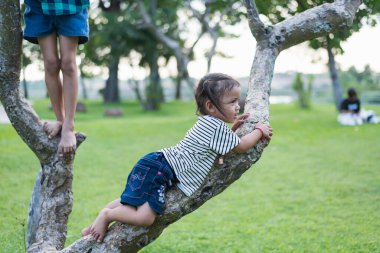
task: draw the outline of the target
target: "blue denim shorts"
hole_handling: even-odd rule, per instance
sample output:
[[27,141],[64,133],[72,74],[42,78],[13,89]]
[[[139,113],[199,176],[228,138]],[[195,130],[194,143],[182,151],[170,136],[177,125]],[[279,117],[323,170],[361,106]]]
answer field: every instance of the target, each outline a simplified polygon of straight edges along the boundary
[[124,192],[122,193],[120,203],[135,206],[140,206],[147,202],[148,202],[150,207],[158,214],[162,213],[165,203],[165,191],[172,186],[176,178],[172,169],[168,162],[166,160],[162,152],[153,152],[140,159],[134,167],[128,177]]
[[24,22],[25,24],[23,37],[31,43],[38,44],[38,37],[43,37],[48,35],[55,34],[63,36],[74,37],[78,37],[78,44],[83,44],[87,42],[89,37],[88,11],[85,7],[80,13],[69,15],[45,15],[38,11],[39,10],[34,10],[27,5],[26,6],[24,16]]

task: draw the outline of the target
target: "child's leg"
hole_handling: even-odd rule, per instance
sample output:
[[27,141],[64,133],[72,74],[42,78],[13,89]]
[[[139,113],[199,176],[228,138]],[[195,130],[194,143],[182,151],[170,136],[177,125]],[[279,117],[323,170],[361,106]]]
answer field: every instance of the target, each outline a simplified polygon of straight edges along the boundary
[[104,208],[99,214],[91,228],[91,233],[93,236],[93,238],[99,242],[103,241],[105,235],[109,225],[111,222],[115,221],[127,224],[139,226],[150,226],[154,221],[156,217],[156,213],[151,208],[147,202],[137,208],[132,206],[126,205],[120,205],[112,209]]
[[[113,201],[112,201],[105,206],[105,208],[110,209],[116,208],[117,207],[121,205],[120,200],[121,199],[117,199]],[[86,227],[87,228],[82,229],[81,234],[82,236],[86,236],[89,235],[92,227],[92,224]]]
[[54,34],[43,37],[39,37],[38,40],[43,56],[45,73],[45,80],[49,97],[52,105],[53,110],[56,116],[56,122],[44,122],[44,128],[50,139],[57,135],[60,131],[65,117],[64,112],[63,106],[62,91],[62,84],[59,76],[60,66],[60,62],[58,54],[57,43],[57,38],[55,34]]
[[63,79],[63,98],[64,104],[65,118],[62,126],[61,139],[58,149],[60,153],[68,153],[73,152],[76,148],[76,140],[74,130],[74,120],[76,108],[78,92],[78,77],[76,59],[76,51],[78,43],[78,38],[76,37],[59,36],[60,47],[61,63],[61,68]]

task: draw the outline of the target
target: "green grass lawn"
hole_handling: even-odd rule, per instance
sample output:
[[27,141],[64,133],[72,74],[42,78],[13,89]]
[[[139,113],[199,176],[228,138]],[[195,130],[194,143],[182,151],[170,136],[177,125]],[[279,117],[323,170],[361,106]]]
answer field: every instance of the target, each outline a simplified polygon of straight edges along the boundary
[[[337,125],[335,109],[329,105],[316,105],[310,110],[302,111],[291,105],[272,105],[271,110],[271,121],[275,135],[260,160],[237,181],[221,194],[209,201],[196,211],[167,228],[157,240],[142,251],[147,253],[176,252],[293,252],[343,252],[380,252],[380,125],[365,125],[358,127],[344,127]],[[67,245],[79,238],[80,230],[94,219],[101,208],[109,201],[119,197],[131,166],[144,154],[177,143],[196,120],[193,102],[174,102],[165,104],[159,112],[143,112],[137,103],[124,103],[120,105],[110,105],[106,107],[123,107],[125,113],[122,118],[110,119],[103,116],[105,106],[99,102],[86,102],[89,112],[77,114],[76,129],[85,133],[88,137],[78,150],[74,167],[74,205],[69,224]],[[30,196],[39,167],[39,162],[10,125],[0,125],[0,252],[24,252],[24,237]],[[33,106],[42,118],[52,118],[53,114],[48,108],[46,100],[36,101]],[[380,115],[380,107],[371,107],[376,110]]]

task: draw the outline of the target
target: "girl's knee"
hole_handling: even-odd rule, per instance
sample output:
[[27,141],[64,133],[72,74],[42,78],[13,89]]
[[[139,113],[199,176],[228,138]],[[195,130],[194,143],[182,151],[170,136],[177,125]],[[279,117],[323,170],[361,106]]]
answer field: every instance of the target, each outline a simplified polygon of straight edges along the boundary
[[56,74],[60,69],[60,60],[58,58],[54,57],[47,57],[43,59],[45,60],[44,61],[45,71],[46,72],[49,74]]
[[76,63],[75,59],[61,59],[61,69],[63,74],[72,75],[70,74],[75,74],[77,69]]

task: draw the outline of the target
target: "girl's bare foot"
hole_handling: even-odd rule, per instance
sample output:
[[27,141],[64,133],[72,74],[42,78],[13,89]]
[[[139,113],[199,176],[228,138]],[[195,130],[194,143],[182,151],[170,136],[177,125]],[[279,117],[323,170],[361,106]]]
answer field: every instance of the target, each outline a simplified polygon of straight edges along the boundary
[[99,214],[98,216],[91,227],[91,232],[93,239],[100,243],[101,242],[102,242],[104,238],[108,228],[109,222],[107,218],[107,213],[109,209],[108,208],[104,208]]
[[46,133],[48,134],[48,138],[51,139],[58,135],[62,128],[62,122],[58,121],[52,122],[45,121],[43,124],[43,128]]
[[76,149],[76,139],[74,131],[72,127],[67,127],[64,125],[63,125],[61,134],[61,138],[60,142],[58,146],[58,153],[61,155],[69,153],[74,153]]
[[83,229],[82,229],[81,233],[82,237],[89,235],[91,232],[92,225],[91,225],[87,227]]

